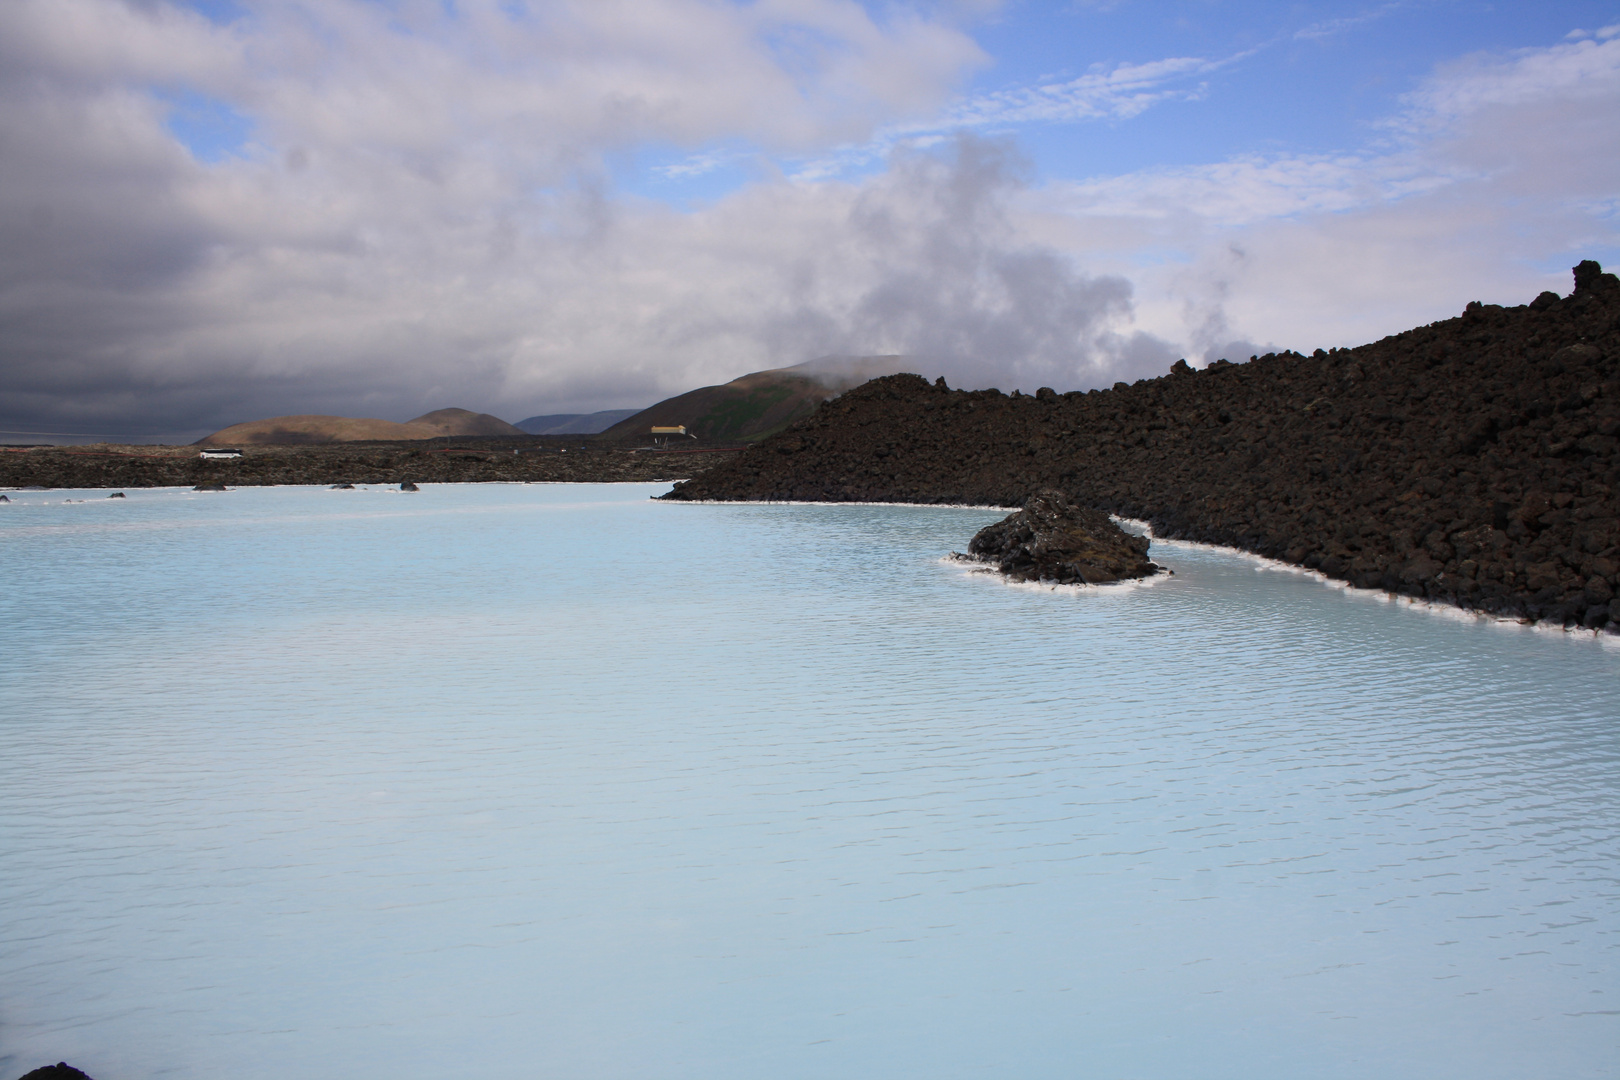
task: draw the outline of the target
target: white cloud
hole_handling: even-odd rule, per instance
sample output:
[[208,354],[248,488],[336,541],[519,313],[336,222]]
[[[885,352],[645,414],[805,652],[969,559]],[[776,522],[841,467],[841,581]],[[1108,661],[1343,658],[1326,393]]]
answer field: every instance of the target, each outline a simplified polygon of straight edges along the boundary
[[[1404,6],[1392,1],[1352,16],[1311,24],[1291,33],[1284,33],[1224,57],[1171,57],[1139,62],[1097,63],[1080,77],[1048,77],[1031,84],[978,93],[961,99],[927,119],[885,125],[864,143],[846,144],[792,164],[789,169],[799,180],[819,180],[842,175],[884,159],[898,146],[929,147],[947,139],[953,132],[1003,133],[1022,125],[1129,121],[1159,104],[1198,100],[1206,96],[1210,78],[1288,41],[1328,39],[1388,16]],[[717,166],[716,155],[704,153],[661,171],[672,178],[699,175]],[[1106,11],[1117,4],[1090,2],[1077,5]]]
[[1491,108],[1523,106],[1552,101],[1565,105],[1612,100],[1620,84],[1620,41],[1605,30],[1599,34],[1603,41],[1585,40],[1541,49],[1526,49],[1506,56],[1484,53],[1471,55],[1445,65],[1407,99],[1408,110],[1391,122],[1396,129],[1421,132],[1442,129]]
[[220,28],[198,13],[170,5],[138,5],[108,0],[11,0],[0,11],[0,67],[8,83],[43,76],[61,84],[94,87],[126,81],[165,83],[182,78],[214,89],[231,84],[243,58],[239,42],[230,31]]
[[1109,118],[1126,120],[1167,99],[1191,97],[1199,92],[1198,85],[1186,85],[1190,79],[1211,73],[1230,61],[1215,61],[1194,57],[1175,57],[1146,63],[1126,64],[1094,69],[1081,77],[990,93],[967,101],[948,112],[940,126],[978,127],[1031,122],[1066,122]]
[[1438,174],[1404,155],[1380,159],[1348,154],[1300,156],[1247,156],[1203,166],[1151,170],[1128,175],[1054,186],[1069,212],[1089,216],[1118,216],[1171,224],[1195,221],[1208,230],[1228,230],[1280,218],[1344,211],[1396,199],[1453,183],[1456,174]]
[[[1252,54],[1247,52],[1218,60],[1195,57],[1167,58],[1148,62],[1099,65],[1077,78],[1055,79],[966,97],[924,120],[885,125],[864,142],[839,145],[833,151],[798,160],[788,167],[797,179],[812,181],[835,177],[886,159],[898,147],[927,148],[948,140],[954,132],[1001,133],[1030,123],[1070,123],[1128,120],[1163,102],[1195,100],[1208,89],[1203,78]],[[697,154],[688,167],[701,172],[709,158]]]
[[1620,35],[1620,23],[1599,28],[1596,32],[1578,28],[1569,32],[1565,37],[1572,41],[1594,37],[1604,40]]
[[1350,16],[1342,17],[1311,24],[1296,31],[1291,35],[1294,40],[1321,40],[1342,34],[1395,13],[1406,5],[1397,0]]
[[1469,299],[1523,303],[1545,287],[1568,292],[1568,271],[1545,269],[1620,246],[1620,97],[1620,39],[1610,39],[1466,58],[1441,66],[1384,126],[1385,138],[1369,148],[1340,154],[1247,156],[1205,165],[1055,184],[1025,201],[1025,228],[1068,250],[1087,250],[1090,268],[1127,275],[1137,286],[1139,324],[1209,360],[1256,342],[1304,349],[1354,344],[1457,313]]

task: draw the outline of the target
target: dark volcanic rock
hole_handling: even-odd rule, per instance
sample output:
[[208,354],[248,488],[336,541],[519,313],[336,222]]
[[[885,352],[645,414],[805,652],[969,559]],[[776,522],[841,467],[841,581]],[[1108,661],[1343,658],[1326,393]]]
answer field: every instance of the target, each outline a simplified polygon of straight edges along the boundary
[[969,553],[996,564],[1001,573],[1016,581],[1040,580],[1068,584],[1097,584],[1150,576],[1162,569],[1146,559],[1150,540],[1124,532],[1105,512],[1071,504],[1061,492],[1047,489],[1030,499],[1025,507],[1000,522],[984,527],[970,542]]
[[1600,264],[1594,260],[1584,260],[1573,269],[1575,288],[1577,292],[1592,290],[1612,291],[1620,288],[1620,281],[1613,273],[1605,274]]
[[570,439],[526,436],[520,439],[454,439],[393,443],[350,443],[315,446],[248,446],[239,460],[202,461],[195,448],[131,446],[43,447],[0,453],[0,486],[26,489],[191,487],[206,481],[228,482],[231,488],[291,484],[343,484],[394,485],[405,475],[420,483],[513,482],[649,482],[692,478],[737,452],[724,450],[689,453],[641,453],[615,446]]
[[416,492],[420,490],[416,483],[409,481],[404,481],[399,486],[399,490],[403,492]]
[[206,481],[206,482],[195,485],[192,491],[203,492],[222,492],[228,490],[227,486],[221,481]]
[[124,492],[114,492],[106,496],[110,499],[122,499],[127,497]]
[[1584,262],[1570,297],[1512,308],[1474,303],[1460,316],[1352,349],[1265,355],[1099,391],[1007,396],[995,390],[954,391],[911,374],[877,379],[823,405],[815,414],[672,491],[671,499],[943,503],[1022,506],[1032,493],[1055,487],[1078,504],[1151,522],[1155,536],[1228,545],[1305,566],[1356,584],[1516,618],[1580,625],[1614,615],[1620,575],[1620,280]]
[[34,1070],[24,1075],[20,1080],[92,1080],[87,1074],[62,1062],[55,1065],[49,1065]]

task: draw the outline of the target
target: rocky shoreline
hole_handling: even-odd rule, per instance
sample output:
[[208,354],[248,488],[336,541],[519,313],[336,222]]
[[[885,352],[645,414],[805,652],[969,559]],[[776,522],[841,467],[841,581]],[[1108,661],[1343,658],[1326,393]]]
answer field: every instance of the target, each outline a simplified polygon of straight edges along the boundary
[[829,402],[811,417],[677,488],[665,498],[684,500],[770,500],[1023,505],[1033,493],[1053,487],[1081,505],[1151,523],[1155,536],[1230,546],[1320,571],[1332,578],[1492,614],[1619,632],[1620,554],[1620,281],[1590,261],[1575,268],[1575,291],[1565,299],[1547,292],[1519,308],[1471,303],[1463,315],[1352,349],[1274,354],[1194,370],[1180,362],[1167,376],[1085,393],[957,391],[910,374],[878,379]]
[[224,484],[228,486],[377,484],[477,482],[655,482],[691,478],[736,453],[728,450],[698,453],[643,452],[581,440],[534,437],[526,439],[425,440],[396,443],[353,443],[312,446],[247,446],[238,459],[212,460],[202,458],[196,446],[120,446],[40,447],[0,451],[0,488],[140,488]]

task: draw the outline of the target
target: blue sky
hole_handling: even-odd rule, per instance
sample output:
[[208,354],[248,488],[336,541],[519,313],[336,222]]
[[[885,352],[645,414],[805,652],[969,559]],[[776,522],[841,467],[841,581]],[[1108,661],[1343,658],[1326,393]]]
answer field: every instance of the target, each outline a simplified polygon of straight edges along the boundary
[[403,419],[446,405],[520,416],[638,406],[707,383],[831,354],[902,354],[954,384],[1078,388],[1269,348],[1351,345],[1457,313],[1468,300],[1520,303],[1544,288],[1568,291],[1568,268],[1581,258],[1620,258],[1620,3],[1328,3],[714,0],[12,0],[0,19],[0,226],[11,240],[0,251],[0,355],[13,385],[0,426],[199,434],[241,420],[304,411]]
[[[995,11],[963,22],[986,56],[952,96],[962,104],[1068,83],[1090,74],[1175,59],[1196,59],[1204,63],[1153,85],[1165,98],[1128,117],[1008,118],[970,126],[989,133],[1015,135],[1037,178],[1082,178],[1276,152],[1321,153],[1355,149],[1391,138],[1384,125],[1436,66],[1475,52],[1506,54],[1525,47],[1557,45],[1581,29],[1593,31],[1620,21],[1620,4],[1609,2],[1518,4],[1439,0],[1376,3],[1298,4],[1204,0],[1153,3],[1014,0]],[[614,182],[626,191],[678,205],[721,197],[757,179],[763,168],[795,173],[819,156],[785,156],[740,140],[683,148],[652,141],[619,148],[609,162]],[[173,102],[167,126],[201,160],[211,162],[251,149],[253,117],[228,102],[184,87],[159,89]],[[252,18],[251,10],[233,0],[192,0],[189,6],[222,25]],[[838,170],[843,177],[874,173],[884,167],[880,145]],[[932,117],[943,131],[952,129],[950,108]],[[881,17],[886,5],[869,5]]]
[[[1474,52],[1507,53],[1526,47],[1558,45],[1577,29],[1596,30],[1620,20],[1620,3],[1499,4],[1450,0],[1379,3],[1297,4],[1257,2],[1086,3],[1017,1],[969,25],[988,61],[959,89],[959,100],[971,102],[1069,82],[1095,72],[1189,57],[1206,63],[1153,86],[1165,98],[1128,117],[1007,120],[979,125],[979,130],[1015,134],[1037,177],[1079,179],[1170,166],[1206,163],[1246,154],[1331,153],[1389,141],[1385,122],[1402,110],[1402,101],[1439,65]],[[670,201],[717,198],[757,177],[759,148],[733,143],[690,153],[659,147],[617,161],[614,177],[628,191]],[[666,175],[659,168],[696,164],[711,154],[727,163],[698,174]],[[878,155],[850,165],[845,173],[859,174],[883,168]],[[792,173],[803,161],[764,154],[772,165]]]
[[253,118],[226,101],[200,93],[192,88],[173,89],[160,87],[154,90],[167,107],[165,122],[168,129],[178,141],[185,145],[199,162],[214,164],[243,153],[254,136]]

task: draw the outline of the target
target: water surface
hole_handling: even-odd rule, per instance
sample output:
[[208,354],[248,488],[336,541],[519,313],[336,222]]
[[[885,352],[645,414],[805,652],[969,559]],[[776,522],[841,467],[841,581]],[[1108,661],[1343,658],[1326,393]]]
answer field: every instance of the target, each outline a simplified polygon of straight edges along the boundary
[[647,500],[663,486],[481,486],[337,492],[317,488],[12,494],[0,530],[0,1076],[65,1058],[101,1080],[224,1077],[762,1078],[793,1077],[1443,1078],[1613,1077],[1620,1050],[1618,831],[1620,820],[1620,652],[1597,639],[1434,617],[1205,548],[1155,544],[1176,577],[1150,586],[1077,591],[1011,587],[940,560],[999,513],[954,508],[664,505]]

